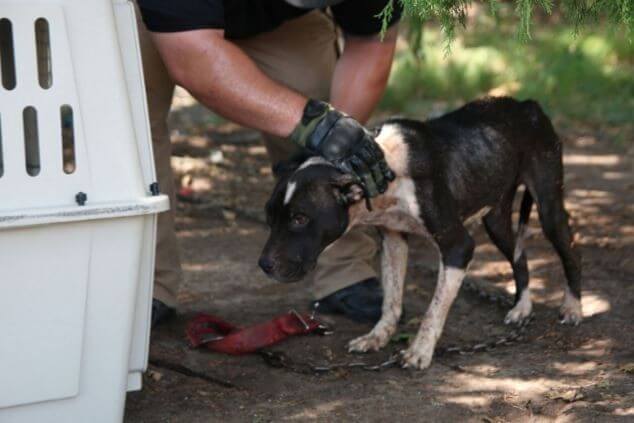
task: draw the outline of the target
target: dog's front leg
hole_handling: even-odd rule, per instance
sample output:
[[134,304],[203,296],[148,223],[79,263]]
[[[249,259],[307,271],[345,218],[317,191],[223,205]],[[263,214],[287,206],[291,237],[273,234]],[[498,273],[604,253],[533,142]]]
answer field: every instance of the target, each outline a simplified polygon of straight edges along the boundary
[[382,283],[384,294],[381,318],[370,333],[352,340],[348,345],[349,351],[364,352],[372,350],[378,350],[386,345],[396,330],[402,311],[403,286],[407,265],[408,247],[407,242],[401,233],[382,229],[383,238],[381,258],[382,274]]
[[448,250],[440,246],[441,255],[439,266],[437,285],[433,297],[416,336],[407,350],[402,352],[402,366],[408,368],[424,369],[430,366],[436,344],[441,335],[450,308],[458,293],[473,253],[473,240],[467,234],[462,242]]
[[429,367],[437,341],[441,335],[448,312],[460,288],[465,272],[463,269],[452,267],[447,267],[440,261],[438,279],[436,289],[430,305],[426,313],[416,336],[407,350],[403,351],[402,361],[403,367],[409,367],[419,369],[424,369]]

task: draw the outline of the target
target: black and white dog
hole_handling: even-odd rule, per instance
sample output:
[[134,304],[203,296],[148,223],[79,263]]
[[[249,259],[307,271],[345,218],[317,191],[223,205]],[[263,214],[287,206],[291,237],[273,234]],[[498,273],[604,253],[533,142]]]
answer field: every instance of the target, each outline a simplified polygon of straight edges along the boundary
[[[371,212],[362,200],[362,192],[351,177],[340,172],[322,158],[315,157],[279,165],[275,175],[280,178],[265,209],[271,232],[260,259],[260,265],[267,274],[282,282],[298,281],[313,268],[321,252],[353,226],[368,225],[379,227],[383,237],[381,265],[384,300],[381,319],[369,333],[349,342],[349,350],[362,352],[379,349],[386,345],[396,329],[402,310],[402,299],[408,249],[405,234],[430,236],[440,253],[438,280],[434,295],[416,337],[402,356],[403,366],[423,369],[429,366],[449,310],[458,292],[474,252],[474,241],[465,227],[467,220],[482,219],[489,237],[511,263],[516,284],[516,302],[505,318],[506,323],[518,323],[530,315],[532,306],[528,284],[529,276],[522,240],[533,202],[536,202],[543,231],[561,258],[567,280],[564,299],[560,312],[562,323],[578,324],[582,317],[580,298],[580,257],[575,247],[563,201],[563,177],[561,143],[549,119],[535,101],[518,101],[511,98],[489,98],[472,102],[444,116],[424,122],[397,118],[386,121],[379,129],[376,138],[397,178],[385,193],[371,200]],[[517,233],[512,230],[512,203],[519,185],[526,186],[521,208]]]

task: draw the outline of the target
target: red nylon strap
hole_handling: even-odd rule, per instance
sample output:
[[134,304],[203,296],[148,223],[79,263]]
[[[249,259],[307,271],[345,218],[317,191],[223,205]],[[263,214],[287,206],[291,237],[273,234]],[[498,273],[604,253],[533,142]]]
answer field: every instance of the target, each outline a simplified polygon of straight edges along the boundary
[[203,346],[212,351],[235,355],[250,353],[277,343],[290,336],[308,334],[324,328],[322,324],[311,316],[306,314],[300,314],[293,311],[277,317],[269,321],[244,328],[240,328],[215,316],[206,314],[200,314],[187,324],[186,334],[190,344],[194,348]]

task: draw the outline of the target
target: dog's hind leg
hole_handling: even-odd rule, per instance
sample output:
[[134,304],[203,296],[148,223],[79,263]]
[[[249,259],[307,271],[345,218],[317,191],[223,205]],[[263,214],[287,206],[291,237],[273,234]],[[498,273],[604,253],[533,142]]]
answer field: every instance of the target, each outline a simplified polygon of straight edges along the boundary
[[531,151],[531,157],[527,157],[525,162],[527,166],[523,173],[522,178],[536,202],[543,231],[556,250],[562,262],[567,281],[563,303],[560,310],[561,323],[577,324],[582,320],[581,300],[581,260],[578,250],[573,241],[573,237],[563,199],[563,178],[562,145],[550,121],[537,104],[533,102],[524,102],[529,107],[528,112],[531,116],[531,128],[536,131],[533,136],[536,142]]
[[542,150],[531,160],[527,175],[527,185],[537,204],[542,230],[557,252],[562,262],[567,282],[563,303],[560,309],[560,317],[561,323],[577,325],[582,320],[581,295],[581,259],[577,248],[574,243],[573,236],[569,223],[569,216],[564,206],[563,193],[563,169],[561,149],[561,144],[548,120],[546,122]]
[[[560,311],[560,323],[577,325],[582,321],[581,296],[581,259],[574,242],[572,233],[569,223],[569,217],[564,207],[563,196],[563,179],[560,171],[556,173],[556,178],[548,178],[548,170],[541,169],[539,179],[535,181],[535,194],[542,230],[557,252],[562,262],[567,283],[564,289],[564,299]],[[558,167],[561,169],[561,162]]]
[[402,311],[403,285],[407,266],[408,248],[407,241],[401,233],[382,229],[383,238],[381,259],[382,275],[382,283],[384,294],[381,319],[377,323],[370,333],[350,341],[348,345],[349,351],[362,352],[373,350],[378,350],[386,345],[396,330]]
[[503,254],[510,263],[512,267],[516,288],[514,307],[508,312],[504,320],[505,324],[520,323],[532,313],[532,305],[529,284],[529,274],[527,264],[527,260],[523,246],[523,238],[532,202],[530,198],[530,193],[526,192],[522,205],[517,235],[514,234],[512,226],[512,205],[516,187],[512,188],[501,200],[498,205],[487,214],[483,220],[485,228],[491,240]]

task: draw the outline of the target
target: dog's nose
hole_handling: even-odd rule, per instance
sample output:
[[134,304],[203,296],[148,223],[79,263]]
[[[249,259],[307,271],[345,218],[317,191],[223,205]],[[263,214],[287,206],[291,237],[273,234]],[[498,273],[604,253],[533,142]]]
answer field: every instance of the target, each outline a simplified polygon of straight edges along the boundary
[[272,261],[269,257],[263,256],[259,259],[258,263],[261,268],[266,274],[270,274],[273,270],[274,269],[274,265],[273,260]]

